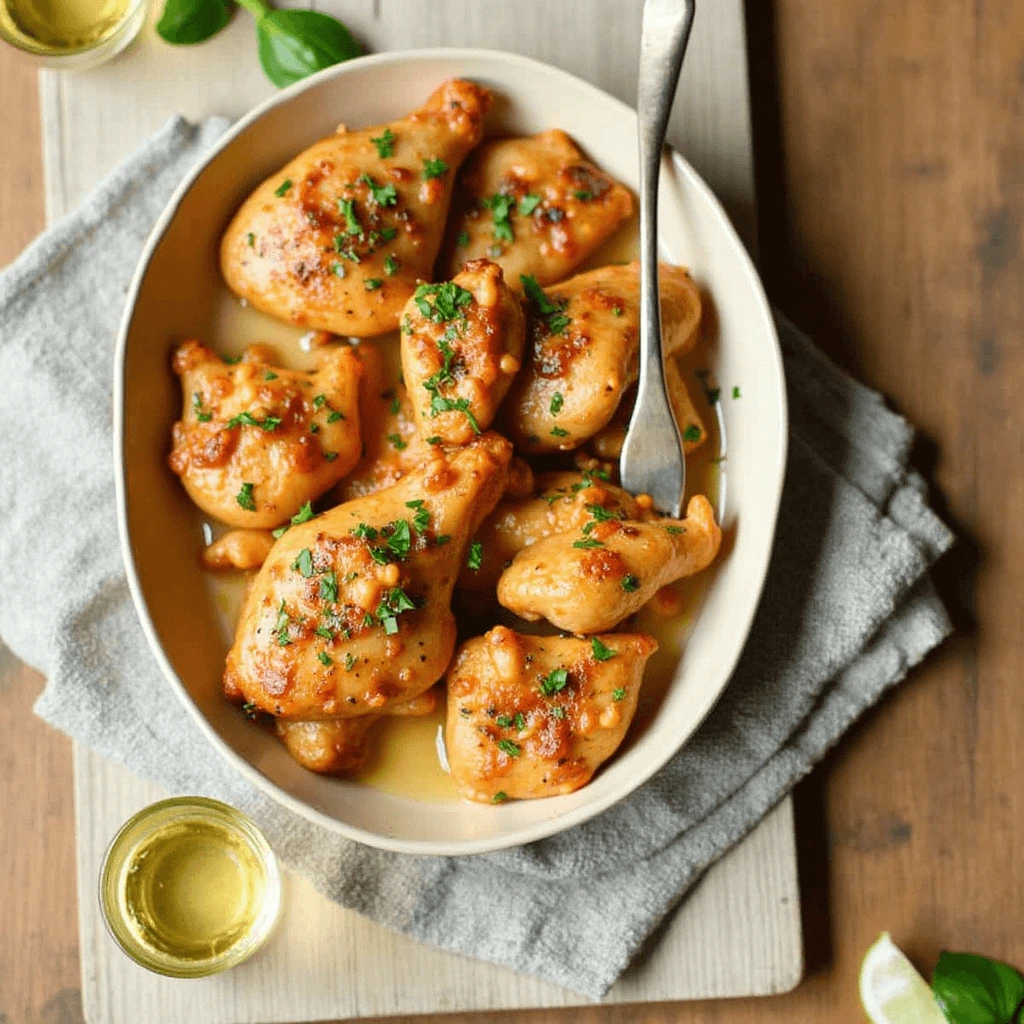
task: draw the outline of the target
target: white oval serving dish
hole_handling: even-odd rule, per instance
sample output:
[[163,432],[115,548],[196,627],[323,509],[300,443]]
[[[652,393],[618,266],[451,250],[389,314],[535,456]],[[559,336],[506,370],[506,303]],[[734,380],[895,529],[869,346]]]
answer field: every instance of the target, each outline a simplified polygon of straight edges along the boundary
[[[687,266],[713,301],[715,370],[725,397],[720,404],[728,443],[728,493],[723,522],[727,537],[717,571],[685,640],[684,653],[654,717],[586,787],[571,795],[491,806],[420,801],[303,770],[272,735],[251,725],[221,694],[224,643],[197,555],[202,543],[199,517],[166,464],[171,425],[180,413],[180,393],[168,367],[173,341],[193,335],[215,342],[217,295],[222,287],[217,264],[218,240],[231,215],[253,187],[301,150],[342,123],[357,127],[398,117],[420,105],[436,85],[451,77],[472,78],[497,94],[489,132],[529,134],[554,126],[567,130],[597,163],[636,188],[636,115],[631,109],[598,89],[558,69],[512,54],[474,50],[431,50],[381,54],[338,65],[279,93],[236,124],[176,191],[147,243],[128,297],[115,360],[115,451],[120,527],[128,578],[144,630],[164,674],[218,751],[257,786],[294,811],[344,836],[390,850],[436,855],[484,852],[530,842],[578,824],[608,808],[653,775],[689,738],[721,694],[747,637],[769,561],[785,466],[787,416],[782,363],[771,313],[751,260],[709,188],[679,155],[665,155],[660,203],[660,239],[664,258]],[[742,386],[742,400],[729,400],[733,383]]]

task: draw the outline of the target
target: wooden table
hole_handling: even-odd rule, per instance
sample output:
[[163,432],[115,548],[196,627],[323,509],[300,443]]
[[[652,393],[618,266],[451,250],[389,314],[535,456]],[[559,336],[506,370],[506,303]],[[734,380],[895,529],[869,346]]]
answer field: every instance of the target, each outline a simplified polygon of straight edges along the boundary
[[[927,970],[943,947],[969,948],[1024,965],[1019,895],[1024,891],[1024,788],[1020,786],[1022,703],[1015,693],[1024,670],[1024,638],[1019,609],[1024,589],[1024,312],[1024,10],[1017,0],[906,0],[901,4],[806,0],[753,0],[749,17],[762,266],[770,296],[813,332],[824,349],[859,378],[885,391],[922,432],[917,462],[933,487],[933,500],[964,538],[936,573],[961,631],[846,738],[838,751],[796,791],[808,978],[794,993],[768,1000],[509,1014],[510,1023],[603,1022],[861,1020],[855,988],[859,958],[879,930],[886,929]],[[0,862],[8,866],[0,885],[0,1024],[72,1024],[81,1020],[76,925],[70,744],[30,715],[40,678],[0,651]],[[0,53],[0,264],[14,257],[43,225],[35,70],[4,48]]]

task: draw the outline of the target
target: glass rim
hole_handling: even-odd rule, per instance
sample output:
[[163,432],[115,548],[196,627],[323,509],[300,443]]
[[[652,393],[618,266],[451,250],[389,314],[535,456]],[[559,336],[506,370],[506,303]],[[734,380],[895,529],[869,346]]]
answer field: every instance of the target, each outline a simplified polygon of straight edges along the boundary
[[[279,916],[282,892],[282,881],[276,856],[259,827],[243,812],[221,801],[202,796],[179,796],[164,799],[148,805],[131,816],[117,831],[109,843],[102,859],[98,881],[98,900],[102,917],[108,933],[125,955],[144,968],[164,976],[180,978],[199,978],[223,972],[247,960],[263,945],[273,931]],[[266,873],[266,882],[259,914],[246,934],[220,953],[202,960],[184,960],[151,948],[138,940],[128,928],[118,900],[120,893],[120,875],[129,852],[161,826],[188,818],[204,820],[215,819],[244,840],[257,856]]]

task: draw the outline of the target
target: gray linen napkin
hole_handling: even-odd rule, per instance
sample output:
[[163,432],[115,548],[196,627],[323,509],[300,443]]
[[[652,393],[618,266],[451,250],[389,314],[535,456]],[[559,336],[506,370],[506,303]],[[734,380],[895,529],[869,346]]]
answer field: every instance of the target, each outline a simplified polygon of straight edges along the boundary
[[[49,679],[35,709],[48,722],[169,791],[209,794],[241,807],[256,819],[281,857],[331,898],[415,938],[524,971],[594,997],[602,995],[703,869],[741,839],[820,758],[854,720],[949,632],[950,624],[928,578],[928,567],[952,542],[951,534],[926,505],[922,483],[906,466],[914,431],[875,394],[842,375],[788,321],[779,317],[792,421],[787,479],[768,581],[745,652],[725,694],[695,737],[654,779],[594,821],[529,847],[473,858],[423,858],[386,853],[340,839],[277,805],[233,772],[209,745],[162,677],[135,617],[122,567],[115,521],[111,443],[111,382],[114,339],[128,284],[145,238],[176,183],[228,125],[221,119],[194,126],[175,118],[111,175],[75,212],[36,241],[0,278],[0,378],[8,382],[0,412],[0,633],[14,652]],[[495,930],[493,910],[500,902],[503,926]]]

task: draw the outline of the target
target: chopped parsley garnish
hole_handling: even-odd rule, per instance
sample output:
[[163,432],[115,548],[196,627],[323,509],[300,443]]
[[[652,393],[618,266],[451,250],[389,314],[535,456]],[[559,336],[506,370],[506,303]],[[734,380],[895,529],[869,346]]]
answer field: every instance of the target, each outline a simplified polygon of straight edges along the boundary
[[507,715],[500,715],[494,720],[499,727],[506,728],[512,727],[513,719]]
[[498,193],[493,196],[480,200],[485,209],[491,209],[493,220],[493,237],[497,239],[512,242],[514,237],[510,216],[516,205],[515,197]]
[[701,429],[692,423],[685,428],[683,435],[683,440],[687,442],[695,442],[700,440],[702,435]]
[[380,288],[383,284],[383,280],[379,278],[369,278],[364,281],[364,284],[366,291],[372,291]]
[[591,637],[592,655],[598,661],[603,662],[615,657],[617,652],[603,644],[597,636]]
[[443,534],[436,537],[435,544],[440,547],[445,545],[450,542],[452,538],[451,535]]
[[416,609],[417,605],[405,592],[400,586],[390,589],[377,607],[375,614],[377,620],[384,628],[386,634],[392,635],[398,632],[397,616],[405,611]]
[[388,548],[398,559],[403,560],[408,556],[411,544],[411,529],[408,520],[403,519],[390,524],[393,528],[386,541]]
[[385,273],[388,276],[394,276],[398,271],[400,267],[400,262],[392,253],[386,256],[383,264]]
[[397,192],[394,185],[389,183],[382,186],[377,184],[371,176],[365,173],[358,179],[363,183],[367,185],[371,192],[374,202],[381,207],[386,207],[396,205],[397,201]]
[[564,707],[559,705],[552,708],[551,713],[556,719],[563,720],[566,718],[566,711]]
[[608,471],[597,469],[583,470],[581,480],[571,486],[571,490],[574,494],[580,491],[594,486],[593,476],[607,483],[610,478]]
[[317,654],[317,657],[321,664],[327,667],[333,664],[333,659],[326,652],[322,651]]
[[618,702],[622,701],[626,695],[626,688],[617,688],[612,691],[612,697],[613,701]]
[[[418,309],[423,316],[435,323],[444,323],[463,315],[462,308],[472,302],[473,298],[471,293],[452,281],[438,284],[428,284],[419,286],[414,294],[414,300]],[[429,302],[429,298],[433,298],[433,303]]]
[[347,652],[345,658],[345,671],[351,671],[354,666],[356,662],[356,658],[351,652]]
[[317,515],[313,510],[311,501],[307,501],[301,507],[298,513],[290,519],[290,524],[275,529],[272,533],[275,539],[279,539],[289,529],[291,525],[299,525],[312,519]]
[[387,439],[396,450],[400,451],[404,450],[408,447],[407,443],[402,438],[400,434],[397,433],[387,434]]
[[580,540],[574,541],[573,547],[579,549],[591,549],[605,546],[602,542],[596,539],[590,537]]
[[557,427],[553,427],[550,433],[553,436],[561,438],[569,435],[568,431],[562,428],[555,426]]
[[685,528],[678,526],[669,525],[664,527],[665,531],[671,535],[679,535],[685,533]]
[[536,314],[547,322],[548,331],[552,334],[562,334],[571,323],[571,318],[564,314],[565,302],[555,302],[548,297],[532,275],[520,275],[520,280],[530,304]]
[[256,511],[256,502],[253,493],[254,483],[250,482],[244,482],[240,490],[236,496],[236,502],[242,508],[249,511]]
[[514,717],[515,728],[520,732],[525,731],[525,716],[519,711]]
[[498,743],[498,747],[502,752],[511,757],[517,757],[521,754],[521,749],[519,745],[513,741],[506,739],[501,739]]
[[587,201],[593,198],[593,193],[588,190],[578,190],[574,192],[574,198],[580,201]]
[[392,241],[397,235],[397,229],[393,227],[386,227],[381,230],[380,237],[382,241]]
[[622,520],[626,517],[623,512],[618,510],[609,510],[600,505],[594,504],[586,504],[585,509],[596,521],[601,522]]
[[453,411],[461,412],[467,417],[474,432],[479,436],[482,432],[475,417],[469,408],[469,402],[466,398],[450,399],[435,394],[432,399],[430,409],[432,417],[442,412]]
[[329,424],[333,423],[339,420],[345,420],[344,415],[340,411],[332,409],[328,415],[326,422]]
[[528,216],[533,213],[542,200],[540,195],[528,193],[518,200],[518,212],[523,216]]
[[499,791],[493,795],[491,799],[491,803],[500,803],[504,802],[508,799],[507,794],[503,791]]
[[619,306],[615,306],[612,311],[614,316],[618,317],[622,316],[624,312],[623,308]]
[[351,532],[355,537],[371,541],[377,539],[378,535],[378,531],[374,528],[362,522],[360,522]]
[[278,375],[272,371],[268,370],[264,376],[264,380],[268,382],[278,379]]
[[287,612],[285,601],[283,598],[279,605],[277,618],[274,631],[276,635],[278,646],[285,646],[291,643],[291,639],[289,633],[290,618]]
[[469,244],[470,238],[468,231],[463,230],[458,233],[456,240],[456,245],[459,247],[465,247]]
[[251,720],[256,720],[260,710],[257,704],[253,702],[246,702],[241,705],[241,711]]
[[562,410],[564,403],[564,396],[559,392],[555,392],[551,399],[549,409],[552,416],[557,415]]
[[338,583],[336,574],[332,569],[321,577],[319,585],[319,597],[324,601],[330,603],[336,602],[338,598]]
[[[341,199],[339,198],[337,202],[340,211],[346,219],[346,232],[350,235],[363,235],[363,230],[355,212],[355,199]],[[337,249],[337,235],[334,242]]]
[[282,197],[292,188],[293,183],[291,179],[285,179],[274,192],[275,196]]
[[314,571],[311,552],[308,548],[302,548],[292,564],[292,568],[300,573],[303,577],[308,579],[313,575]]
[[626,574],[620,582],[621,589],[626,592],[634,592],[638,590],[639,586],[639,580],[634,574]]
[[734,386],[732,390],[732,395],[733,399],[739,399],[741,396],[740,386]]
[[336,635],[334,631],[328,627],[324,626],[317,626],[314,633],[321,638],[332,642]]
[[417,499],[417,500],[406,502],[406,507],[415,510],[413,521],[413,526],[418,533],[422,533],[430,526],[431,512],[425,506],[424,499]]
[[371,137],[371,141],[376,147],[378,156],[381,160],[391,157],[394,151],[394,142],[396,137],[390,128],[386,128],[381,137]]
[[435,435],[427,438],[426,443],[433,445],[440,445],[442,442],[442,437]]
[[423,173],[423,179],[428,180],[442,176],[448,171],[448,166],[446,162],[440,159],[432,158],[424,160]]
[[247,242],[250,248],[255,248],[255,237],[254,233],[250,232],[247,235]]
[[312,421],[309,425],[309,429],[310,433],[315,434],[319,432],[319,425]]
[[318,410],[323,407],[327,400],[325,394],[319,393],[313,397],[312,402],[313,408]]
[[235,429],[243,426],[255,426],[269,432],[274,430],[281,424],[281,418],[269,415],[262,420],[260,420],[254,416],[248,411],[243,412],[231,418],[226,425],[228,429]]
[[483,555],[483,546],[481,542],[474,540],[470,546],[466,564],[469,569],[473,571],[477,571],[481,568]]
[[568,682],[568,670],[564,668],[560,668],[553,671],[541,680],[540,687],[541,693],[546,696],[551,696],[559,692],[565,688]]
[[346,274],[345,266],[339,262],[335,261],[330,264],[330,270],[333,275],[340,278],[344,278]]
[[202,394],[198,391],[193,393],[193,409],[199,422],[209,422],[212,418],[212,412],[205,410],[203,406]]

